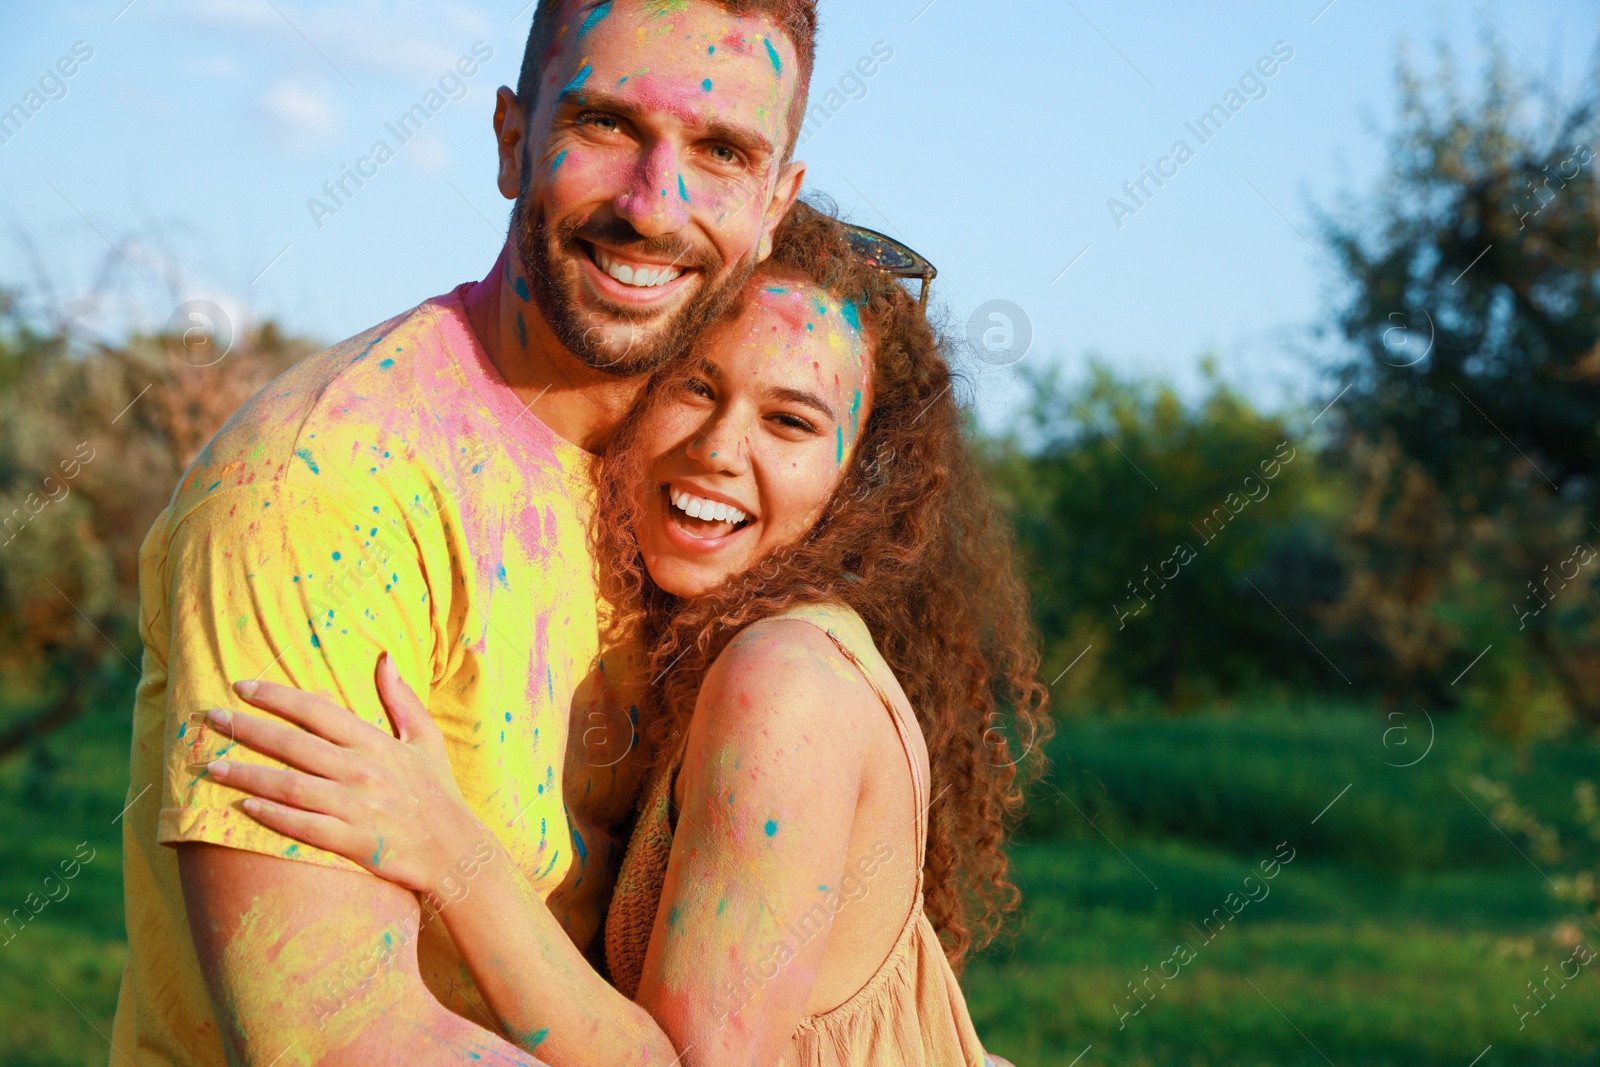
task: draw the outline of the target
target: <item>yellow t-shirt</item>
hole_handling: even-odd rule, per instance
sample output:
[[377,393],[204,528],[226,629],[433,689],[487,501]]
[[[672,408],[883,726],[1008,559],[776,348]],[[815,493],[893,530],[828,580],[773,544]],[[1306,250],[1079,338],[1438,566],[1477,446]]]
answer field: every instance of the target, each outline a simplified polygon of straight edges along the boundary
[[[229,688],[235,679],[264,678],[325,694],[374,724],[389,728],[373,682],[377,656],[385,650],[441,726],[461,792],[584,949],[592,944],[612,885],[632,789],[619,767],[581,758],[580,734],[628,727],[629,708],[617,682],[619,662],[599,658],[596,591],[585,532],[592,492],[585,452],[556,436],[520,403],[489,361],[465,317],[464,286],[300,363],[248,401],[200,454],[145,541],[140,558],[143,667],[134,710],[129,808],[124,819],[125,894],[130,954],[119,997],[113,1044],[143,1065],[226,1063],[187,921],[172,843],[208,842],[309,863],[360,870],[341,858],[291,841],[253,822],[237,805],[243,795],[210,779],[204,765],[227,748],[229,759],[268,762],[204,726],[205,710],[241,706]],[[417,937],[423,978],[444,1005],[483,1025],[488,1013],[437,919]],[[306,995],[337,1001],[333,982]]]

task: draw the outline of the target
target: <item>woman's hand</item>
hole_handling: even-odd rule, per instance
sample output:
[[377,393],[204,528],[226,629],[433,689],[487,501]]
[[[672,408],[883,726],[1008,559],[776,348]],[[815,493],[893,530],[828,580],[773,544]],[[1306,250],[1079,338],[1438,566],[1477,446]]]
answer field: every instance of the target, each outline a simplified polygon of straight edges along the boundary
[[378,692],[398,736],[391,736],[328,699],[274,683],[238,682],[234,687],[241,698],[304,729],[218,708],[208,713],[212,726],[238,743],[288,764],[289,770],[218,759],[208,767],[218,782],[255,795],[243,801],[244,810],[258,822],[289,837],[348,858],[378,876],[412,890],[445,896],[441,888],[471,853],[481,862],[495,845],[492,836],[470,811],[453,777],[441,733],[421,701],[398,675],[386,653],[377,666]]

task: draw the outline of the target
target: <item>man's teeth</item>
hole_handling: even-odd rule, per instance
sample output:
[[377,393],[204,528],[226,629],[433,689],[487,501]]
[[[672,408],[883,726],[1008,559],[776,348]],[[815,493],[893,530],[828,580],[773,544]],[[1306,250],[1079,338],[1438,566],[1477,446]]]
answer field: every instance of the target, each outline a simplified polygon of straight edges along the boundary
[[692,517],[713,521],[727,521],[736,525],[745,521],[748,516],[743,511],[730,505],[705,499],[683,491],[671,490],[671,499],[674,506]]
[[668,267],[652,268],[639,267],[635,268],[612,259],[596,247],[595,252],[596,262],[606,273],[622,284],[638,287],[658,287],[674,280],[682,275],[682,270]]

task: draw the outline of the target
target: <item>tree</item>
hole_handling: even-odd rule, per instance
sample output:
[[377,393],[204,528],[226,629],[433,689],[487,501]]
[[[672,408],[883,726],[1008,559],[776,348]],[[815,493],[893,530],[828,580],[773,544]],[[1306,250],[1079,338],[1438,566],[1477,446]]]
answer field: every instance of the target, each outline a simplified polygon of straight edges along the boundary
[[113,673],[120,681],[138,670],[138,555],[144,536],[200,448],[243,400],[313,347],[286,339],[269,323],[240,340],[229,353],[214,353],[170,334],[136,335],[121,345],[83,339],[63,326],[42,329],[22,315],[14,299],[0,293],[0,693],[0,757],[65,726],[84,711],[98,680]]
[[1033,378],[1033,448],[1001,447],[993,462],[1016,519],[1035,590],[1037,619],[1048,643],[1047,679],[1084,653],[1066,703],[1098,674],[1094,688],[1108,698],[1146,689],[1177,708],[1263,681],[1280,680],[1310,685],[1343,684],[1278,611],[1307,623],[1306,604],[1334,595],[1339,578],[1312,506],[1318,484],[1317,459],[1281,417],[1264,415],[1213,377],[1200,401],[1188,405],[1170,387],[1122,381],[1098,364],[1081,390],[1062,392],[1052,374]]
[[1490,40],[1483,88],[1471,97],[1461,92],[1449,51],[1441,45],[1439,71],[1431,87],[1404,57],[1396,75],[1402,103],[1388,171],[1356,210],[1322,225],[1354,294],[1335,316],[1357,353],[1337,373],[1348,394],[1334,412],[1336,435],[1332,452],[1362,489],[1344,540],[1353,577],[1341,602],[1325,616],[1330,625],[1378,632],[1390,655],[1384,677],[1391,694],[1443,699],[1452,686],[1441,672],[1485,645],[1502,649],[1472,683],[1489,705],[1552,684],[1572,713],[1600,727],[1600,599],[1593,594],[1600,563],[1576,577],[1568,563],[1600,514],[1600,203],[1596,76],[1573,105],[1519,88],[1501,51]]

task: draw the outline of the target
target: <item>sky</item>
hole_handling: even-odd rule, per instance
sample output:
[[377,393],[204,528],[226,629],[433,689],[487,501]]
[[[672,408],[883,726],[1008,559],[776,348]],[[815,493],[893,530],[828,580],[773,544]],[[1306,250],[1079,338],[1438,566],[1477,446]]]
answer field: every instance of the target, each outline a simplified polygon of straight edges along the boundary
[[[1318,242],[1312,210],[1371,190],[1382,174],[1399,51],[1407,43],[1426,64],[1441,37],[1474,69],[1487,36],[1507,48],[1516,76],[1575,92],[1600,33],[1594,5],[1575,1],[1226,0],[1135,4],[1106,0],[821,0],[823,26],[811,97],[826,110],[802,141],[809,190],[829,195],[850,219],[905,240],[939,267],[932,304],[953,336],[967,339],[972,401],[987,425],[1006,427],[1021,402],[1020,371],[1056,365],[1071,382],[1097,357],[1126,375],[1157,376],[1193,395],[1208,354],[1223,379],[1263,405],[1315,405],[1326,393],[1327,344],[1313,337],[1346,285]],[[487,271],[503,241],[509,206],[494,187],[493,99],[498,85],[514,82],[533,9],[525,0],[420,3],[409,0],[66,0],[40,5],[0,0],[0,109],[44,100],[19,128],[0,130],[0,285],[72,312],[101,334],[161,325],[183,300],[210,300],[239,328],[273,318],[289,332],[333,343]],[[337,208],[322,189],[381,140],[396,154]],[[433,91],[446,101],[403,145],[386,126]],[[1246,79],[1222,128],[1189,129]],[[1123,187],[1145,178],[1137,199]]]

